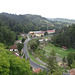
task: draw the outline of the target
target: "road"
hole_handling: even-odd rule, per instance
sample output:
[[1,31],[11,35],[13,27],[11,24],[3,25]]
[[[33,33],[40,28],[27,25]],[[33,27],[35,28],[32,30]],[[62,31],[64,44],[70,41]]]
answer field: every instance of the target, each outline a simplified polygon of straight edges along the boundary
[[[36,63],[30,59],[29,59],[30,63],[31,66],[35,68],[39,68],[43,70],[49,71],[49,69]],[[27,50],[27,44],[29,40],[32,40],[28,37],[29,38],[25,41],[23,51],[25,55],[25,58],[28,59],[29,58],[28,53]]]

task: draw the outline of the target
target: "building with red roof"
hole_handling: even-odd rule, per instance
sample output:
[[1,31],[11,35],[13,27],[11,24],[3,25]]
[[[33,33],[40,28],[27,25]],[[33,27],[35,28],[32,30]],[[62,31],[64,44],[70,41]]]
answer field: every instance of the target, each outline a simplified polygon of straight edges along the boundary
[[38,73],[42,70],[40,68],[36,69],[33,68],[33,72],[36,73]]
[[47,30],[47,32],[48,34],[55,33],[55,29],[51,30]]
[[67,50],[68,48],[66,46],[62,46],[62,49]]
[[70,69],[72,70],[69,70],[70,75],[75,75],[75,69]]
[[13,45],[12,47],[11,45],[10,51],[18,51],[17,45]]

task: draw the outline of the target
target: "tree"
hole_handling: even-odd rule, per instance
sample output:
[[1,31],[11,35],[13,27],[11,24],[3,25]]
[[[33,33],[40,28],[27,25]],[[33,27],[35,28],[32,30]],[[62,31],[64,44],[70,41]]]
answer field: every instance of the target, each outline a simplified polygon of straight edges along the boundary
[[68,53],[67,59],[68,63],[68,64],[71,68],[71,65],[75,59],[75,52],[70,52],[72,53]]
[[25,38],[22,38],[21,42],[22,40],[22,44],[23,42],[24,44]]
[[48,35],[48,34],[47,30],[44,34],[45,36]]
[[33,52],[34,51],[37,49],[38,45],[39,44],[35,43],[37,42],[32,40],[30,44],[30,48]]
[[18,50],[20,53],[24,45],[22,43],[18,43],[17,46],[18,46]]
[[54,70],[58,69],[57,68],[56,55],[54,51],[55,50],[52,50],[48,59],[48,68],[50,69],[51,73],[55,71]]
[[66,58],[64,56],[63,58],[63,62],[66,62]]
[[75,61],[74,59],[71,65],[71,68],[75,68]]
[[29,60],[25,60],[25,58],[23,59],[19,59],[21,58],[17,57],[13,54],[8,51],[10,50],[5,49],[4,44],[0,43],[0,75],[32,75],[32,73],[30,67]]
[[55,72],[51,74],[54,75],[63,75],[63,72],[58,70],[55,70]]

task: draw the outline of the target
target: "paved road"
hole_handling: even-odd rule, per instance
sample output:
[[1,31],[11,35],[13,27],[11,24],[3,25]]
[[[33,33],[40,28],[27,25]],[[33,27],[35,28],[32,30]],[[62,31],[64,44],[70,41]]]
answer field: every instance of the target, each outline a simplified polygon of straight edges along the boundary
[[[49,71],[49,69],[40,65],[36,63],[30,59],[29,62],[30,60],[30,65],[33,67],[42,69],[43,70]],[[29,37],[25,42],[24,45],[24,49],[23,49],[26,59],[30,58],[29,57],[27,51],[27,44],[30,39]]]

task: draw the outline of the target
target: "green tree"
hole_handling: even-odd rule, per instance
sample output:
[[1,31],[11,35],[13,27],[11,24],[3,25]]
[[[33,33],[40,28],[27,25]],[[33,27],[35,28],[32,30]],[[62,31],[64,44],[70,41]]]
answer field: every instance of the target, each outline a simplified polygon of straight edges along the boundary
[[21,58],[17,57],[13,54],[8,51],[10,50],[5,49],[4,44],[0,43],[0,75],[32,75],[32,73],[30,67],[29,60],[25,60],[25,58],[23,59],[19,59]]
[[72,67],[74,70],[75,66],[75,61],[74,59],[71,65],[71,69]]
[[25,43],[23,42],[27,39],[23,38],[22,37],[22,41],[21,39],[22,43]]
[[72,53],[68,53],[67,59],[68,63],[68,64],[71,68],[71,65],[75,59],[75,52],[70,52]]
[[53,75],[63,75],[63,72],[58,70],[57,70],[53,73],[51,74]]
[[45,32],[44,34],[45,36],[48,35],[48,32]]
[[19,53],[20,52],[21,52],[22,49],[24,45],[22,43],[18,43],[17,45]]
[[30,43],[30,48],[33,52],[34,51],[37,49],[38,45],[39,44],[35,43],[37,42],[32,40]]
[[57,68],[56,55],[54,51],[55,50],[52,50],[49,56],[48,61],[48,68],[50,69],[51,73],[55,71],[54,70],[58,69]]

